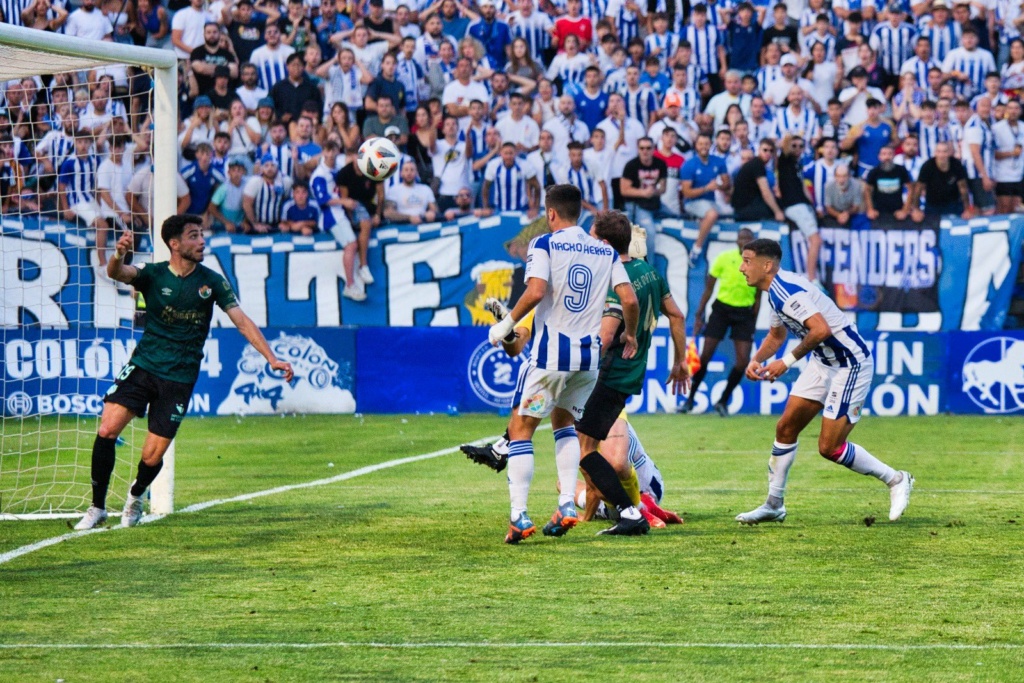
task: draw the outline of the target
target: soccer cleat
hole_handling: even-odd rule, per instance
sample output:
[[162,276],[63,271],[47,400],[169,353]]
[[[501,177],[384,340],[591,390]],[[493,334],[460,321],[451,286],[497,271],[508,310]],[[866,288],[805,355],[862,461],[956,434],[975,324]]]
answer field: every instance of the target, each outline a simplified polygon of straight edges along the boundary
[[734,518],[742,524],[755,525],[765,522],[783,522],[787,514],[784,506],[777,508],[770,507],[765,503],[755,509],[738,515]]
[[375,281],[368,266],[363,265],[358,269],[357,274],[364,284],[369,285],[373,284]]
[[344,288],[342,294],[345,297],[358,302],[365,301],[367,297],[366,293],[354,285],[349,285]]
[[120,524],[121,527],[133,527],[137,525],[143,516],[143,501],[142,497],[136,497],[129,493],[126,500],[122,513]]
[[485,302],[484,307],[487,311],[491,313],[497,322],[502,321],[509,313],[508,307],[501,301],[493,297],[488,297]]
[[652,528],[656,529],[665,528],[665,522],[655,515],[645,507],[641,506],[639,509],[642,515]]
[[618,535],[629,536],[644,535],[648,533],[651,527],[648,521],[642,515],[637,519],[629,519],[621,516],[618,522],[613,526],[598,532],[598,535]]
[[549,522],[545,524],[542,531],[545,536],[559,537],[564,535],[579,522],[576,508],[573,502],[570,501],[558,507],[552,516]]
[[509,524],[509,529],[504,541],[507,544],[517,544],[521,541],[533,535],[536,531],[536,527],[524,511],[517,519]]
[[89,530],[101,525],[107,520],[107,512],[103,509],[91,505],[83,517],[74,527],[75,530]]
[[890,521],[898,521],[909,504],[910,497],[915,481],[914,477],[907,471],[901,471],[902,479],[900,483],[890,487],[890,496],[891,504],[889,516]]
[[677,412],[681,414],[690,414],[694,409],[694,403],[688,400],[680,407]]
[[466,444],[459,447],[460,449],[469,459],[478,464],[484,465],[498,472],[503,471],[507,464],[507,456],[495,452],[490,444],[483,446],[483,447]]
[[684,520],[677,514],[671,511],[661,508],[650,494],[645,493],[641,495],[641,501],[646,508],[654,515],[667,524],[683,524]]
[[719,416],[724,417],[728,417],[729,415],[728,407],[721,403],[716,403],[713,407],[715,411]]

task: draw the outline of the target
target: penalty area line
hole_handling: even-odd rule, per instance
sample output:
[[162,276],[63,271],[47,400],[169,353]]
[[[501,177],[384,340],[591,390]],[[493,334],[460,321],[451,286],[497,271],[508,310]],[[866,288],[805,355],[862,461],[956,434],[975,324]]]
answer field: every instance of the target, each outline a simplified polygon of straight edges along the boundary
[[522,642],[353,642],[340,641],[309,643],[281,642],[190,643],[49,643],[34,643],[28,644],[0,643],[0,650],[187,650],[191,649],[218,650],[244,649],[262,650],[366,649],[570,649],[620,648],[639,649],[704,649],[727,650],[816,650],[839,651],[861,650],[902,652],[911,651],[1014,651],[1024,649],[1024,644],[1013,643],[973,644],[947,643],[897,644],[861,643],[832,644],[828,643],[746,643],[581,641],[575,642],[528,641]]
[[[263,497],[298,490],[328,485],[406,464],[427,460],[458,452],[459,445],[418,455],[395,459],[363,467],[326,478],[294,484],[286,485],[227,498],[218,499],[189,505],[179,510],[174,514],[198,512],[212,507],[239,502],[244,502]],[[121,526],[112,526],[72,532],[38,541],[0,554],[0,566],[17,558],[73,539],[99,533],[118,530]],[[140,521],[140,525],[163,520],[167,515],[146,515]],[[469,443],[480,445],[497,440],[500,436],[489,436]]]

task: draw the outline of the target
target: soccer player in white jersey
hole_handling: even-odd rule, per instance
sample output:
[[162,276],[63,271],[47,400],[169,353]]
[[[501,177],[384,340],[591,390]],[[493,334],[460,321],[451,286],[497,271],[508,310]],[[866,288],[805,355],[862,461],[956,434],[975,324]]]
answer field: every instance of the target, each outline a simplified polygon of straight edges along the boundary
[[[890,489],[890,521],[898,520],[908,505],[914,479],[909,472],[896,470],[879,460],[862,447],[846,440],[859,419],[872,382],[873,364],[871,353],[855,327],[829,298],[802,276],[780,269],[781,246],[773,240],[757,239],[744,246],[740,269],[749,284],[767,293],[772,313],[770,331],[747,367],[746,376],[753,381],[775,381],[801,358],[808,357],[806,365],[790,392],[784,412],[776,427],[776,438],[769,462],[769,485],[767,501],[759,507],[736,517],[740,523],[782,522],[786,517],[784,497],[788,472],[795,458],[799,435],[819,412],[823,412],[817,451],[824,457],[858,473],[877,477]],[[764,365],[784,344],[790,330],[802,341],[782,358]]]
[[[510,314],[490,328],[489,339],[494,346],[514,332],[515,324],[535,309],[536,341],[516,392],[523,398],[508,427],[510,435],[508,473],[511,504],[510,526],[504,542],[514,544],[534,534],[537,529],[527,514],[527,501],[534,468],[533,434],[543,418],[550,416],[554,431],[573,429],[596,383],[601,352],[600,333],[606,292],[613,288],[622,303],[626,329],[621,338],[624,358],[636,354],[636,333],[639,304],[618,253],[606,243],[593,238],[576,225],[581,211],[581,194],[577,187],[557,184],[546,191],[545,210],[551,232],[534,239],[529,248],[525,278],[528,286]],[[567,531],[579,519],[573,502],[580,459],[580,442],[566,437],[556,443],[556,463],[561,490],[556,513],[561,519],[561,527]]]

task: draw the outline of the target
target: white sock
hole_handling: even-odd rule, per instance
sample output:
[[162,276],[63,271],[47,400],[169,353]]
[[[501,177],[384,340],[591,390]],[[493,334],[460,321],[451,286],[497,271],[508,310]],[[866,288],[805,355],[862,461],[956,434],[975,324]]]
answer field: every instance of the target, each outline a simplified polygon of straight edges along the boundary
[[631,520],[636,520],[640,519],[642,515],[636,507],[632,505],[620,511],[620,517]]
[[511,520],[515,521],[521,514],[526,512],[528,496],[534,469],[534,457],[532,441],[511,441],[509,445],[509,455],[507,468],[511,505]]
[[579,441],[574,427],[570,426],[554,431],[556,464],[560,488],[559,501],[559,507],[574,500],[581,453]]
[[586,507],[586,490],[584,487],[579,493],[576,499],[576,504],[578,508],[583,509]]
[[503,437],[501,437],[495,443],[491,445],[491,449],[493,453],[500,455],[507,456],[509,449],[509,444],[510,442]]
[[848,442],[837,462],[858,473],[875,477],[888,485],[898,476],[898,472],[872,455],[862,447],[852,442]]
[[768,465],[768,477],[769,485],[768,492],[769,498],[774,497],[779,499],[780,503],[784,499],[788,476],[788,472],[796,456],[798,443],[790,444],[783,444],[775,440]]

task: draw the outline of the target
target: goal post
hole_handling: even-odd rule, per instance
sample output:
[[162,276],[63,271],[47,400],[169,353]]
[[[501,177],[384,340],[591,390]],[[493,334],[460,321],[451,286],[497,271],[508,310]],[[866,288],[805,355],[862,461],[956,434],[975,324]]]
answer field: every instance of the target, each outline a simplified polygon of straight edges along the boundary
[[[153,125],[150,144],[152,163],[152,195],[149,215],[145,220],[156,261],[167,260],[170,252],[159,238],[159,227],[165,219],[177,213],[175,182],[178,157],[177,134],[177,60],[173,51],[101,41],[93,41],[0,23],[0,81],[48,76],[69,72],[81,72],[104,67],[126,65],[139,68],[150,75],[149,112]],[[6,501],[0,498],[0,519],[19,519],[78,515],[88,505],[89,473],[88,465],[91,436],[79,433],[62,444],[58,435],[55,447],[51,436],[37,435],[33,444],[33,436],[20,433],[14,448],[33,449],[52,448],[57,454],[51,482],[45,482],[45,464],[37,456],[31,476],[12,476],[0,464],[0,476],[7,474],[8,481],[0,483],[0,495],[11,492],[10,481],[14,478],[15,486],[36,486],[42,493],[26,496],[17,509],[5,509]],[[174,474],[174,444],[166,455],[163,470],[151,488],[150,511],[158,515],[173,512]],[[82,456],[76,455],[72,474],[67,474],[66,463],[61,463],[59,453],[62,448],[74,448]],[[71,337],[97,336],[94,331],[76,331],[76,320],[64,326]],[[57,502],[45,500],[50,489],[56,491]],[[7,319],[0,322],[0,334],[11,327]],[[115,228],[107,247],[109,252],[118,236]],[[135,445],[133,461],[137,459],[141,439]],[[8,387],[6,369],[0,386]],[[8,449],[3,448],[0,457],[7,461]],[[4,297],[3,284],[0,280],[0,300]],[[129,116],[129,132],[136,132]],[[41,320],[38,328],[47,329]],[[58,416],[57,431],[61,429]]]

